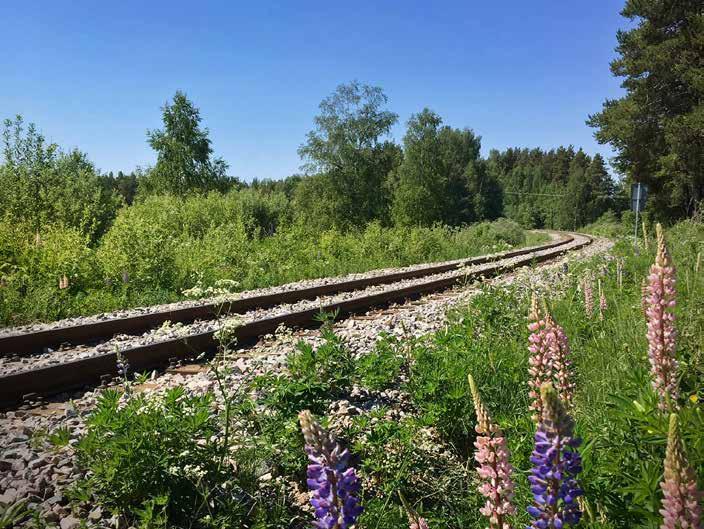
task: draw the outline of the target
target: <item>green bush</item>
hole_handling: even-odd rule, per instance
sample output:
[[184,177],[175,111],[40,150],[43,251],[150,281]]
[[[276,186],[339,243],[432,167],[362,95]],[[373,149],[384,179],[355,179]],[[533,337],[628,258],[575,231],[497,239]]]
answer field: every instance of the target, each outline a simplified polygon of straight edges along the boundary
[[392,387],[397,381],[402,368],[406,361],[406,357],[402,348],[406,347],[397,338],[387,335],[382,335],[375,345],[374,350],[362,356],[356,361],[355,376],[364,387],[374,391],[380,391]]
[[167,222],[159,222],[163,212],[147,210],[148,214],[142,214],[145,203],[139,207],[123,209],[104,238],[97,252],[99,262],[107,278],[115,284],[125,282],[135,289],[148,288],[177,288],[176,248],[177,244],[176,236]]
[[96,408],[87,421],[87,432],[78,445],[78,461],[91,472],[81,487],[100,499],[103,505],[128,515],[129,519],[140,518],[144,527],[219,527],[226,522],[238,524],[246,515],[252,503],[249,496],[241,493],[243,484],[251,489],[252,471],[244,462],[233,468],[226,457],[237,457],[236,453],[216,440],[220,424],[212,409],[212,397],[208,395],[197,397],[187,395],[182,388],[173,388],[160,397],[133,396],[127,399],[120,391],[106,390],[101,395]]
[[[362,229],[344,232],[334,229],[318,232],[303,223],[290,224],[283,193],[235,190],[226,194],[214,193],[179,198],[168,196],[150,196],[120,211],[108,232],[96,243],[77,229],[48,224],[37,232],[27,225],[0,221],[0,286],[0,321],[10,324],[39,320],[49,320],[183,299],[185,295],[209,295],[226,282],[230,291],[256,289],[300,280],[368,271],[372,269],[459,258],[501,250],[528,242],[519,225],[505,219],[461,228],[434,227],[428,228],[385,227],[374,221]],[[69,289],[58,289],[59,279],[65,274],[69,281]],[[530,244],[536,244],[547,237],[532,234]],[[38,232],[41,244],[34,243]]]

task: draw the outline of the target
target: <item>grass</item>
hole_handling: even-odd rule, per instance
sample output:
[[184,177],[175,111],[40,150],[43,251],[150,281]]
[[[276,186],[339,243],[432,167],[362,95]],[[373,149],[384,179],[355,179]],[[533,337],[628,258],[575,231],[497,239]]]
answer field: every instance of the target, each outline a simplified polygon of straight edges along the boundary
[[[92,500],[118,509],[131,521],[148,519],[145,512],[156,509],[165,525],[177,527],[215,527],[224,522],[259,528],[307,527],[312,519],[304,497],[306,460],[296,415],[302,409],[311,409],[351,452],[361,480],[365,511],[358,523],[359,529],[392,529],[407,524],[398,496],[399,490],[434,528],[484,528],[473,457],[475,415],[466,376],[471,372],[493,417],[507,437],[517,484],[515,528],[530,522],[524,508],[532,501],[527,481],[534,428],[528,408],[527,341],[528,289],[520,283],[510,287],[487,287],[466,305],[453,311],[444,330],[421,338],[398,339],[382,335],[374,350],[362,356],[353,353],[327,322],[323,328],[324,343],[316,348],[303,343],[288,359],[288,370],[251,379],[229,402],[231,468],[226,472],[213,469],[206,492],[216,500],[207,515],[179,504],[181,496],[193,502],[191,493],[178,496],[172,489],[185,483],[160,480],[140,482],[140,497],[118,504],[112,494],[145,473],[115,450],[123,443],[129,457],[143,462],[169,460],[179,454],[183,447],[152,441],[177,426],[168,417],[195,405],[185,397],[174,401],[172,414],[156,414],[146,423],[128,420],[130,407],[101,407],[89,424],[88,433],[78,450],[91,477],[85,488],[95,495]],[[580,528],[654,528],[660,525],[660,486],[667,431],[666,418],[658,411],[650,383],[644,318],[641,306],[641,284],[653,259],[653,241],[636,256],[625,239],[612,251],[623,263],[623,283],[617,280],[616,260],[600,257],[570,266],[569,273],[550,278],[547,304],[569,338],[577,377],[574,414],[585,468],[580,477],[585,493],[585,513]],[[704,474],[704,414],[702,410],[704,367],[704,282],[698,269],[704,242],[704,225],[685,221],[666,233],[679,277],[677,316],[681,398],[680,421],[690,462],[701,479]],[[588,273],[600,280],[608,305],[602,316],[586,317],[580,282]],[[204,451],[200,460],[189,455],[188,462],[205,468],[220,456]],[[237,502],[223,502],[222,484],[235,482],[237,492],[227,496]],[[108,435],[109,443],[96,443],[96,428]],[[354,408],[350,414],[335,413],[341,405]],[[171,438],[183,439],[196,434],[187,431]],[[158,502],[165,496],[170,497],[168,508]],[[222,432],[223,411],[216,414]],[[153,409],[146,402],[136,408]]]
[[[38,234],[18,225],[0,221],[0,325],[16,325],[37,321],[48,321],[121,309],[238,292],[301,280],[363,272],[375,269],[454,259],[501,251],[514,247],[537,244],[547,239],[546,235],[526,232],[516,224],[505,219],[454,229],[438,226],[431,228],[394,228],[372,223],[363,230],[344,232],[330,230],[318,233],[303,225],[280,226],[271,236],[249,228],[239,219],[210,219],[210,225],[199,217],[208,217],[200,205],[195,220],[189,217],[181,219],[178,204],[156,202],[128,209],[96,245],[91,246],[77,231],[51,225]],[[68,287],[59,288],[64,280]]]

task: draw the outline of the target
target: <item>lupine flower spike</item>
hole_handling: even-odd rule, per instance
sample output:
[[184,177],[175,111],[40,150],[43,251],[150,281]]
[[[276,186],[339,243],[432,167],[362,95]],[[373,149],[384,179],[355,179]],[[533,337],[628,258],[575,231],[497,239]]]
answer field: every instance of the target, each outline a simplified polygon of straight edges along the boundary
[[663,522],[660,529],[702,529],[702,514],[701,501],[702,495],[697,486],[696,479],[693,469],[687,462],[683,442],[679,434],[677,414],[670,414],[668,441],[664,467],[664,478],[660,485],[663,491],[662,509],[660,511],[663,517]]
[[529,337],[529,348],[530,353],[529,364],[529,394],[531,401],[530,408],[533,412],[533,418],[537,422],[542,414],[542,403],[540,393],[540,388],[543,383],[551,380],[553,367],[548,341],[546,320],[541,310],[535,293],[532,295],[528,328],[531,333]]
[[617,285],[618,284],[619,291],[622,290],[623,284],[623,260],[619,258],[616,261]]
[[310,462],[307,471],[307,483],[311,493],[310,501],[315,510],[316,520],[313,524],[320,529],[346,529],[352,526],[362,511],[357,495],[360,487],[354,468],[349,468],[349,451],[341,447],[330,433],[323,429],[314,419],[310,411],[306,410],[298,414],[305,442],[305,449]]
[[676,302],[675,281],[675,270],[666,246],[661,226],[657,223],[656,227],[657,239],[657,251],[655,262],[651,267],[646,290],[646,309],[648,348],[648,355],[651,365],[652,385],[658,395],[660,409],[677,409],[678,388],[677,383],[677,362],[675,358],[676,336],[676,330],[674,324],[675,317],[673,311]]
[[533,465],[529,479],[535,502],[527,510],[534,519],[529,527],[536,529],[560,529],[566,526],[577,524],[582,516],[577,499],[583,494],[576,478],[581,469],[581,458],[576,449],[581,442],[573,436],[574,423],[567,413],[551,384],[545,384],[540,388],[544,404],[543,416],[535,436],[535,447],[531,457]]
[[588,318],[591,318],[594,312],[594,304],[593,291],[592,280],[591,275],[587,274],[584,278],[583,283],[583,291],[584,295],[585,311]]
[[601,280],[598,281],[599,301],[599,317],[602,322],[604,318],[604,314],[607,309],[607,301],[604,293],[602,287]]
[[642,224],[642,230],[644,246],[645,251],[648,252],[649,250],[649,242],[648,238],[647,227],[645,222],[643,219]]
[[547,339],[552,371],[546,381],[552,380],[558,393],[558,396],[566,406],[571,406],[573,400],[575,387],[573,364],[571,358],[571,352],[568,339],[564,330],[554,319],[545,307],[545,316],[547,331]]
[[398,493],[409,520],[409,529],[429,529],[429,526],[427,522],[424,518],[420,517],[418,513],[412,508],[403,495],[400,491]]
[[477,418],[477,423],[475,429],[478,435],[475,441],[475,459],[479,464],[478,473],[482,483],[478,490],[486,499],[486,503],[479,511],[489,519],[489,529],[512,529],[506,516],[515,514],[515,508],[512,502],[514,491],[514,485],[511,475],[513,470],[509,461],[510,455],[505,438],[497,425],[493,424],[482,402],[474,380],[470,373],[468,379]]

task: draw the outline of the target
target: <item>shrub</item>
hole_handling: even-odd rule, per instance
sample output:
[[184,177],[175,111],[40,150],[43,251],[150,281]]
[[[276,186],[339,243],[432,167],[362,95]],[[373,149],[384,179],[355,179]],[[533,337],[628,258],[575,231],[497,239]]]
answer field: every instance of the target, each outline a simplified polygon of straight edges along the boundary
[[374,391],[380,391],[392,387],[398,378],[406,359],[401,349],[403,345],[394,336],[382,335],[375,345],[374,350],[360,357],[356,362],[355,371],[356,378],[365,387]]
[[173,231],[167,222],[160,222],[160,216],[165,212],[154,212],[148,209],[149,215],[143,214],[146,203],[137,207],[123,209],[104,238],[98,250],[98,259],[106,277],[114,283],[119,284],[126,279],[134,289],[165,288],[173,288],[176,284],[176,240]]
[[127,399],[117,390],[106,390],[101,394],[96,408],[87,421],[87,432],[78,445],[79,464],[91,470],[87,481],[81,485],[101,500],[102,504],[126,514],[132,520],[136,513],[145,526],[188,527],[217,527],[225,521],[236,524],[245,517],[251,504],[249,496],[240,493],[244,484],[250,490],[251,470],[244,462],[234,469],[225,457],[238,457],[234,451],[218,442],[219,422],[212,410],[212,396],[189,396],[180,388],[173,388],[160,397],[135,396]]
[[296,352],[288,357],[287,364],[287,372],[279,375],[264,375],[257,380],[256,384],[265,391],[265,403],[272,409],[294,417],[299,410],[308,409],[317,414],[324,413],[328,402],[342,395],[351,386],[354,369],[354,361],[351,353],[342,340],[328,329],[323,329],[324,344],[316,349],[304,342],[299,342]]

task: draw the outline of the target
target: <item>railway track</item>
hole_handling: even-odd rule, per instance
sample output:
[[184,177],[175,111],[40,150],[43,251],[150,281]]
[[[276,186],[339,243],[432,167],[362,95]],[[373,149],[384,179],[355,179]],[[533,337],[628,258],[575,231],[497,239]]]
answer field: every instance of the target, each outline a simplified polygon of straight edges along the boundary
[[[543,245],[419,268],[264,295],[257,295],[225,302],[214,303],[87,323],[0,336],[0,357],[30,355],[45,348],[67,343],[78,345],[100,341],[118,334],[136,334],[157,327],[167,321],[185,324],[224,317],[257,309],[265,309],[285,304],[385,285],[391,286],[379,292],[364,293],[342,300],[330,299],[313,308],[305,308],[267,317],[257,317],[236,327],[233,333],[239,343],[246,343],[273,332],[282,324],[291,327],[310,327],[317,324],[315,316],[322,311],[335,312],[343,316],[402,301],[450,288],[460,283],[498,275],[519,267],[552,259],[570,250],[576,250],[590,243],[591,237],[575,234],[561,234],[558,239]],[[117,373],[117,352],[103,352],[86,358],[0,375],[0,407],[7,408],[25,401],[107,381]],[[138,371],[160,367],[169,362],[195,357],[204,352],[211,352],[217,348],[216,325],[207,330],[125,348],[119,352],[129,363],[132,370]]]

